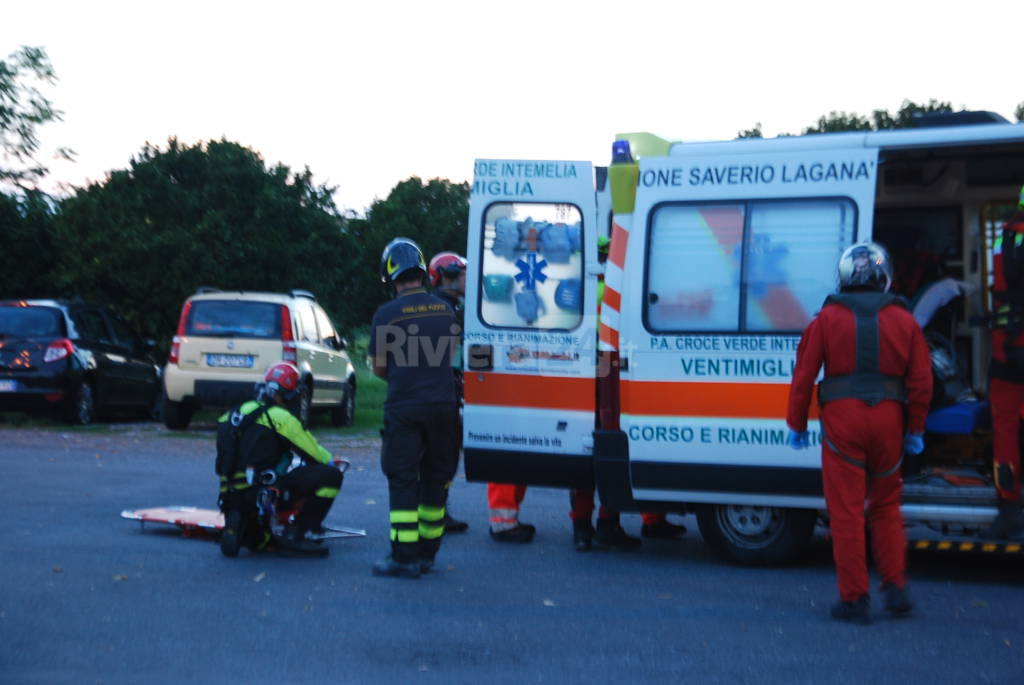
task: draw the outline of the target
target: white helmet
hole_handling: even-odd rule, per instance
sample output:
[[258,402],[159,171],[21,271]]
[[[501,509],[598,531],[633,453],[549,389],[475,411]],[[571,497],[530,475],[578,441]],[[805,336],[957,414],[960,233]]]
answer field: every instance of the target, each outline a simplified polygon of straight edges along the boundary
[[839,292],[855,288],[868,289],[884,292],[888,291],[892,282],[892,270],[891,261],[887,252],[882,246],[872,242],[865,242],[850,246],[843,253],[838,262],[836,277]]

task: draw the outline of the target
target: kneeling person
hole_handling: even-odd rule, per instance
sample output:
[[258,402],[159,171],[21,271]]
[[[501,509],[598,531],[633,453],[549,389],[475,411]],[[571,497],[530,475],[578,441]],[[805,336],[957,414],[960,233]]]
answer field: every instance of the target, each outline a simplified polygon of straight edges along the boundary
[[[288,406],[298,397],[299,373],[295,366],[282,362],[269,367],[255,400],[249,401],[220,417],[218,429],[218,452],[216,470],[220,478],[220,506],[226,519],[220,549],[226,556],[236,556],[242,543],[257,551],[269,543],[269,531],[261,531],[257,519],[257,485],[265,478],[271,478],[282,491],[287,491],[293,500],[306,500],[281,538],[274,540],[283,552],[326,557],[329,548],[307,538],[308,533],[322,531],[322,523],[342,485],[343,473],[333,465],[332,456],[301,424]],[[293,453],[301,458],[303,465],[289,471]]]

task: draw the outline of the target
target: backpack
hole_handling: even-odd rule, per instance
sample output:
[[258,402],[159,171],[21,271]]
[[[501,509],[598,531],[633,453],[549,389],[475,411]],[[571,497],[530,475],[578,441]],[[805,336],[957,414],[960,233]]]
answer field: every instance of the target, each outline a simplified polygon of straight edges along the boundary
[[215,472],[219,476],[231,479],[241,465],[240,443],[243,432],[269,410],[269,406],[261,404],[258,408],[247,414],[242,414],[240,405],[234,409],[227,420],[218,424],[217,443],[216,442],[217,452],[215,464]]

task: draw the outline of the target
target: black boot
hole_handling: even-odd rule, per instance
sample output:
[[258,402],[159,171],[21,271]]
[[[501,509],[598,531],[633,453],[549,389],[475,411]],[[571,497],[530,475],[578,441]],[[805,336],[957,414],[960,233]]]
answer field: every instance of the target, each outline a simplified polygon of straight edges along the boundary
[[870,601],[868,596],[864,596],[853,602],[845,602],[841,601],[835,604],[831,610],[831,616],[835,619],[863,625],[868,625],[872,623],[872,619],[870,613]]
[[445,533],[458,533],[465,532],[468,528],[468,522],[458,520],[452,517],[448,511],[446,510],[443,522],[445,530]]
[[991,527],[982,532],[983,537],[991,539],[1008,539],[1019,540],[1024,539],[1024,511],[1021,501],[1000,500],[998,507],[998,514]]
[[573,540],[575,549],[580,552],[589,551],[592,547],[592,543],[595,533],[594,527],[589,520],[584,521],[573,521]]
[[642,544],[639,538],[628,535],[622,528],[617,520],[605,520],[599,518],[595,532],[594,540],[598,545],[623,550],[631,550],[639,548]]
[[276,545],[281,554],[288,556],[319,557],[325,557],[329,555],[329,548],[318,541],[307,538],[305,529],[291,523],[285,530],[283,535],[275,538]]
[[883,585],[882,590],[884,594],[884,608],[892,617],[909,617],[914,605],[910,599],[906,588],[900,588],[893,585]]
[[417,578],[421,575],[422,569],[421,562],[417,561],[407,562],[396,561],[391,554],[384,559],[375,563],[373,567],[373,575],[378,576],[386,576],[413,579]]
[[220,548],[223,555],[229,557],[234,557],[238,555],[245,533],[245,522],[241,511],[237,509],[233,509],[226,512],[224,516],[225,520],[225,524],[220,536]]
[[534,525],[522,523],[518,523],[515,527],[498,531],[492,529],[490,532],[492,539],[499,542],[528,543],[533,540],[536,530]]

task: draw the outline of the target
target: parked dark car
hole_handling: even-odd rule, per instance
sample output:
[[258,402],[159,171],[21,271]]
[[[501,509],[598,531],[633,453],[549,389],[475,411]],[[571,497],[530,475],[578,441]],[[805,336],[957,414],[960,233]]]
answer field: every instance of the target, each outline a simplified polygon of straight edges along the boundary
[[69,422],[82,425],[92,423],[97,412],[108,409],[135,409],[139,414],[155,418],[162,401],[161,367],[153,355],[154,343],[144,339],[121,318],[107,308],[86,303],[57,300],[0,301],[0,409],[25,411],[56,410]]

